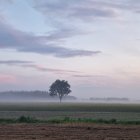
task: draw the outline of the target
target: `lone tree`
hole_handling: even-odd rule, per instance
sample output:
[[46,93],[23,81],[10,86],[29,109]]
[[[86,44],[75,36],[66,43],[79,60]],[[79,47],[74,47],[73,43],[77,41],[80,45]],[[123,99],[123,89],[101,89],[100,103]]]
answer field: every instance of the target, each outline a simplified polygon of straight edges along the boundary
[[63,97],[64,96],[68,95],[71,91],[70,86],[68,82],[64,80],[58,80],[60,79],[57,80],[53,83],[52,84],[50,87],[49,92],[50,95],[53,96],[58,96],[60,100],[60,103]]

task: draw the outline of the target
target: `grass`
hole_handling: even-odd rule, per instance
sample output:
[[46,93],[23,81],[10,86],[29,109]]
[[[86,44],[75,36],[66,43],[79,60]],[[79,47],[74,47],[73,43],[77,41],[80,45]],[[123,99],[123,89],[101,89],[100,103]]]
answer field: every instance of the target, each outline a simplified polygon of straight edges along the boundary
[[0,119],[0,123],[3,124],[3,123],[7,124],[12,123],[42,123],[55,124],[70,123],[90,123],[105,124],[123,124],[140,125],[140,121],[119,121],[113,118],[109,120],[99,119],[95,120],[97,119],[88,118],[80,119],[82,118],[75,119],[77,118],[73,119],[75,118],[66,117],[59,119],[61,118],[57,119],[41,120],[37,119],[27,116],[28,117],[24,116],[22,116],[16,119]]

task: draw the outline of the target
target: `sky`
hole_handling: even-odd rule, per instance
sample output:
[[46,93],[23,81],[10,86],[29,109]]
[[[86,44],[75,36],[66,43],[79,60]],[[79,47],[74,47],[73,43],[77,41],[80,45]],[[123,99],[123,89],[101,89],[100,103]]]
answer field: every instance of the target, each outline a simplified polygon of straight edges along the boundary
[[15,90],[48,90],[50,85],[57,79],[63,79],[68,81],[71,86],[72,91],[71,95],[82,98],[97,97],[124,97],[136,99],[140,99],[140,17],[140,0],[0,0],[0,91]]

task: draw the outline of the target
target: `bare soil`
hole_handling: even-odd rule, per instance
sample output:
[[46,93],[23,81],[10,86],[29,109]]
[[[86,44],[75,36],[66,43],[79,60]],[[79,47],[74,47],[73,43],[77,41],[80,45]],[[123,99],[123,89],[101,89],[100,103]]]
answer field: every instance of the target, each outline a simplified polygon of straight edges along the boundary
[[47,124],[0,124],[0,140],[140,140],[140,126],[130,125],[109,125],[97,124],[73,123],[70,124],[61,124],[53,125]]

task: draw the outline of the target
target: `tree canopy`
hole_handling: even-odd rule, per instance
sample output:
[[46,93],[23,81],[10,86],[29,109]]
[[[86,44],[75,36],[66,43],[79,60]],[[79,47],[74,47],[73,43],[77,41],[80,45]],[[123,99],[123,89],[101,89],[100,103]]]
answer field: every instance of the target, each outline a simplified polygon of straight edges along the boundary
[[58,96],[60,100],[60,103],[63,97],[64,96],[68,95],[71,91],[70,87],[71,87],[69,83],[67,82],[69,81],[61,80],[57,79],[59,80],[57,80],[53,83],[52,84],[50,87],[49,92],[50,95],[53,96]]

